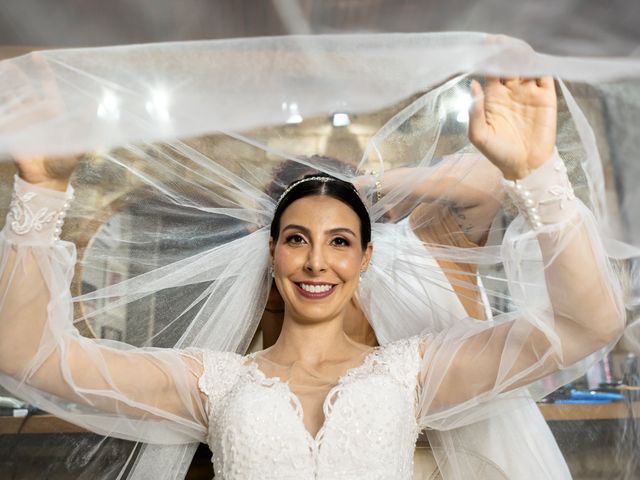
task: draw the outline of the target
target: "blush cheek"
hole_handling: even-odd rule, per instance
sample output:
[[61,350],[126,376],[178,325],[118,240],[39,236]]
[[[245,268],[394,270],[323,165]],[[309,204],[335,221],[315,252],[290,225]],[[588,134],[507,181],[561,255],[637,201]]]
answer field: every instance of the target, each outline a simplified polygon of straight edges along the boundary
[[304,258],[300,251],[285,248],[276,249],[275,256],[275,267],[280,275],[286,277],[297,270],[299,270],[304,263]]
[[350,256],[341,258],[334,263],[334,269],[345,282],[353,280],[359,276],[361,259],[359,256]]

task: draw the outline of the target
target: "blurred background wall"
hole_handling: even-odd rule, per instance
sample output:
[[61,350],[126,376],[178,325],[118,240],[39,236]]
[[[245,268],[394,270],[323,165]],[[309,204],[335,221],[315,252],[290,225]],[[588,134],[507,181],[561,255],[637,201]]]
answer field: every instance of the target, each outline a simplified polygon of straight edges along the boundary
[[524,39],[536,49],[544,52],[583,55],[640,55],[640,1],[635,0],[394,0],[113,0],[106,2],[79,0],[2,0],[0,7],[0,45],[10,46],[25,45],[48,47],[96,46],[117,44],[311,33],[379,32],[478,31],[506,34]]

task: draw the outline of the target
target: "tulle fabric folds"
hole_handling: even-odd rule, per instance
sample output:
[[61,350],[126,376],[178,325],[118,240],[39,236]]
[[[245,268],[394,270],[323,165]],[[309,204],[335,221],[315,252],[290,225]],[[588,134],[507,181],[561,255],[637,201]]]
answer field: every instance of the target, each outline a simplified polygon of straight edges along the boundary
[[[623,172],[632,159],[617,155],[616,148],[637,154],[640,145],[628,122],[640,113],[640,64],[634,60],[561,59],[537,54],[519,40],[475,34],[443,34],[263,39],[45,52],[0,63],[0,151],[6,155],[82,153],[88,157],[72,178],[77,193],[62,235],[74,243],[37,236],[29,245],[6,230],[0,238],[0,385],[24,400],[100,434],[147,443],[128,467],[129,478],[173,479],[185,474],[194,443],[205,440],[206,416],[197,380],[203,370],[200,348],[245,352],[255,338],[271,289],[267,229],[278,195],[291,180],[318,170],[354,182],[369,207],[374,226],[374,256],[354,300],[370,322],[381,344],[420,334],[422,364],[416,401],[418,425],[426,430],[444,478],[475,478],[477,467],[463,452],[478,452],[521,478],[536,464],[548,479],[567,475],[566,468],[533,401],[577,377],[612,348],[629,316],[629,346],[635,343],[633,310],[637,305],[637,227]],[[569,175],[577,199],[571,211],[535,231],[507,195],[499,172],[468,143],[466,127],[470,79],[486,75],[556,75],[559,98],[558,159]],[[501,436],[510,426],[505,414],[520,426],[533,425],[548,442],[537,446],[533,435]],[[349,113],[350,126],[335,127],[335,113]],[[514,462],[536,449],[526,463]]]

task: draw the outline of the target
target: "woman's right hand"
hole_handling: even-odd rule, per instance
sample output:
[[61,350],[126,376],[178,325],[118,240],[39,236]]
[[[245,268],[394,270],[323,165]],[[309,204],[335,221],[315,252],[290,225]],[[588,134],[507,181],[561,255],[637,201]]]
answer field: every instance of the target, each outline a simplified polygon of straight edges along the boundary
[[[58,89],[56,79],[45,56],[39,53],[31,54],[33,78],[29,76],[15,64],[7,64],[2,71],[4,81],[9,88],[19,86],[17,90],[18,97],[12,102],[8,102],[10,109],[5,117],[12,120],[5,122],[0,122],[0,131],[7,132],[18,130],[32,124],[50,121],[66,110]],[[30,183],[46,188],[63,191],[67,188],[70,178],[82,155],[69,155],[52,157],[31,153],[27,154],[19,151],[13,151],[12,155],[19,171],[20,177]]]

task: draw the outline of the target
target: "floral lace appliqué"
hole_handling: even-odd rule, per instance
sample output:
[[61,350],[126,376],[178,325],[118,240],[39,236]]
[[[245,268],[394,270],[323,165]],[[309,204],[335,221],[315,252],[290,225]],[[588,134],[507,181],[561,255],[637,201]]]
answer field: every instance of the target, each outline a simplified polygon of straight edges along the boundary
[[72,197],[69,195],[60,208],[51,208],[45,205],[47,201],[37,199],[40,195],[37,191],[20,189],[16,183],[12,197],[8,220],[9,225],[13,233],[17,235],[24,236],[33,232],[40,233],[54,227],[52,232],[54,240],[60,239],[59,238],[66,213],[69,208]]
[[363,478],[378,480],[408,480],[412,477],[414,445],[419,431],[415,416],[416,376],[419,365],[416,340],[393,343],[376,350],[366,358],[362,365],[349,370],[328,394],[324,402],[325,422],[314,439],[305,428],[301,408],[285,382],[263,376],[255,363],[243,363],[243,356],[205,355],[205,362],[217,362],[219,366],[205,365],[205,379],[201,379],[200,386],[209,398],[209,427],[208,442],[213,454],[215,477],[227,480],[258,479],[333,480]]

